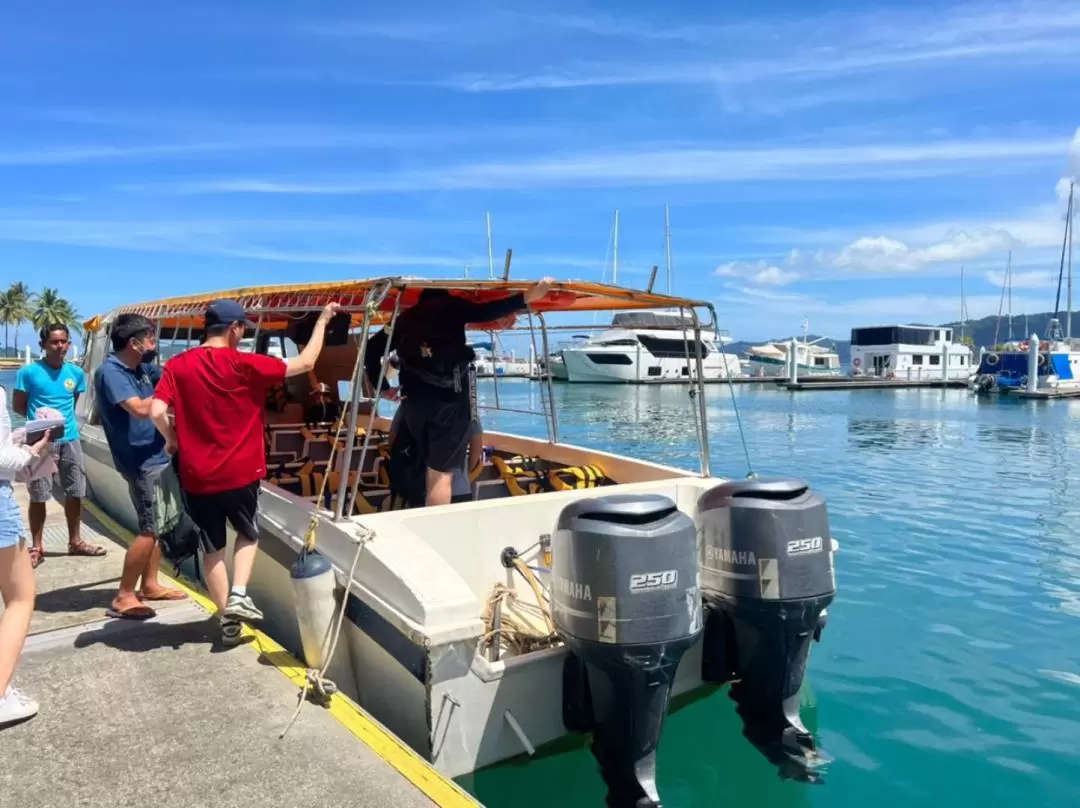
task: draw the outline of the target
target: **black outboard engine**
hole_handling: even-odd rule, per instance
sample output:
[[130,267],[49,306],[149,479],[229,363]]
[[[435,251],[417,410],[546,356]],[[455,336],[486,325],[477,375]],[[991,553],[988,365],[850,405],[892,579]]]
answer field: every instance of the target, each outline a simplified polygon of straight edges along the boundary
[[818,641],[825,624],[826,609],[835,596],[833,549],[825,502],[802,481],[791,477],[727,482],[708,491],[699,499],[699,520],[702,542],[702,588],[706,605],[702,679],[715,683],[733,682],[730,694],[743,721],[745,736],[788,777],[816,782],[815,767],[822,762],[812,735],[802,723],[799,713],[800,692],[812,639]]
[[556,629],[570,651],[564,671],[564,723],[570,731],[593,732],[592,750],[608,788],[607,805],[611,808],[646,808],[661,805],[655,782],[655,755],[668,705],[673,677],[684,653],[703,631],[696,529],[692,520],[663,495],[623,495],[578,500],[560,513],[552,544],[552,611]]

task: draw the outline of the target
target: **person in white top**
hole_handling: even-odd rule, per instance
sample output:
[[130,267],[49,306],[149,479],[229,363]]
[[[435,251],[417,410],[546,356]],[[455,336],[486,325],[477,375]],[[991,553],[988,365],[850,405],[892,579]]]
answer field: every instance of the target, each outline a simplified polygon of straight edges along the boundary
[[38,713],[39,705],[13,688],[11,683],[29,628],[35,597],[34,575],[26,540],[28,533],[23,523],[21,511],[14,497],[13,483],[17,475],[37,457],[49,442],[48,434],[31,446],[16,445],[12,440],[12,431],[6,391],[0,386],[0,592],[5,608],[0,617],[0,730],[31,718]]

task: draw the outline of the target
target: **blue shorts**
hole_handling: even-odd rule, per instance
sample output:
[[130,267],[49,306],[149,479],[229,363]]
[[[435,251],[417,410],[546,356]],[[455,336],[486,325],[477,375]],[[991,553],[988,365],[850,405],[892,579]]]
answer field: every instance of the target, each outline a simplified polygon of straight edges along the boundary
[[28,534],[24,527],[21,511],[14,495],[14,490],[10,481],[0,481],[0,549],[17,546],[21,540],[26,538]]

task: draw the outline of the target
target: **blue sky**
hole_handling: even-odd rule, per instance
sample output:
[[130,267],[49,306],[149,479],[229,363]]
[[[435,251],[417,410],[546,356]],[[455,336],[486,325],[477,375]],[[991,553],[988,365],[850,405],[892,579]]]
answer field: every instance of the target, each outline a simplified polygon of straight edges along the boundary
[[485,210],[492,214],[496,262],[512,246],[515,277],[610,278],[612,216],[620,210],[620,283],[642,286],[653,263],[663,265],[663,205],[670,204],[676,293],[716,301],[722,322],[739,340],[792,334],[807,317],[812,331],[845,338],[852,325],[899,321],[945,321],[959,314],[959,266],[967,266],[968,309],[973,317],[996,312],[1006,252],[1013,249],[1015,312],[1052,307],[1068,177],[1080,171],[1080,3],[819,3],[563,2],[369,4],[267,0],[257,3],[38,2],[3,11],[4,48],[0,53],[0,278],[59,287],[86,316],[134,300],[248,284],[393,274],[456,276],[466,264],[486,276]]

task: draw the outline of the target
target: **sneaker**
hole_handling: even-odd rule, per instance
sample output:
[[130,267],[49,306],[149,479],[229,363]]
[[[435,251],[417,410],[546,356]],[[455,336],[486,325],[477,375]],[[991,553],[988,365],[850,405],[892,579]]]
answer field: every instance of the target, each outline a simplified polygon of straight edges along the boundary
[[243,642],[242,626],[238,621],[227,619],[222,619],[221,623],[222,639],[223,646],[229,647],[238,645]]
[[222,613],[222,617],[235,620],[254,621],[262,620],[264,616],[262,612],[256,608],[251,598],[246,595],[242,596],[234,593],[229,595],[226,605]]
[[39,706],[37,702],[10,686],[0,700],[0,728],[6,728],[33,718],[39,712]]

